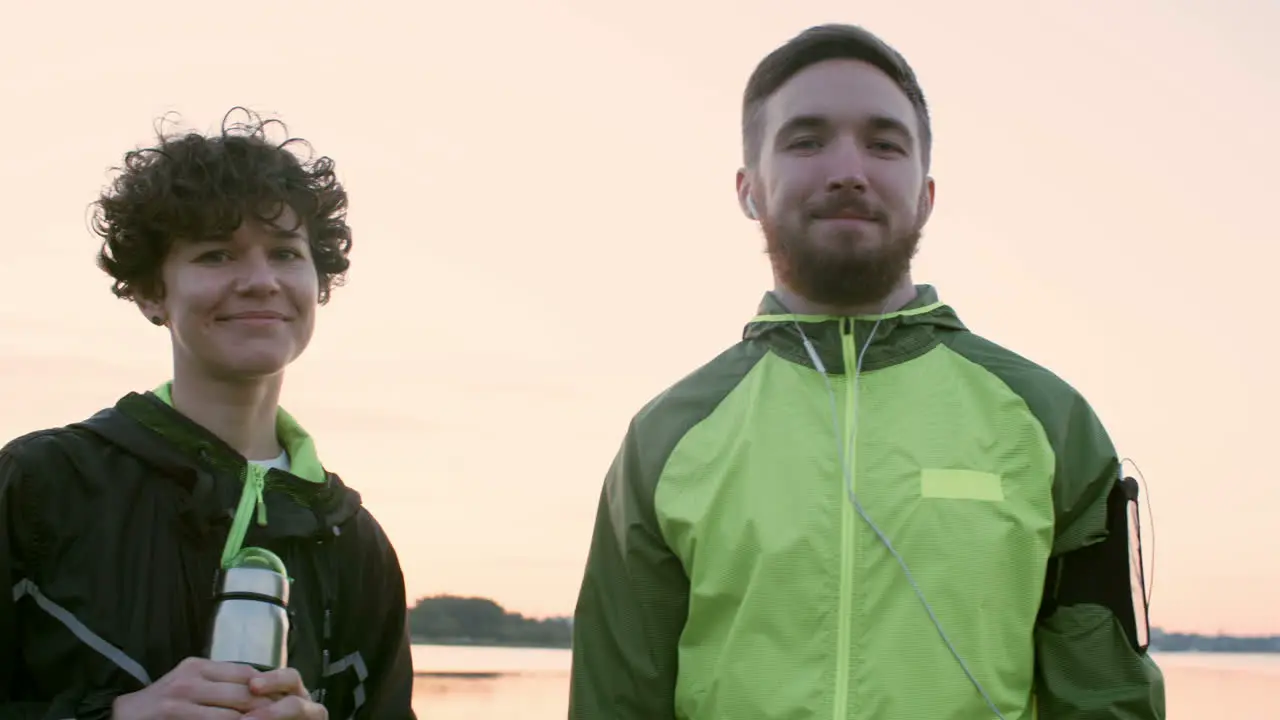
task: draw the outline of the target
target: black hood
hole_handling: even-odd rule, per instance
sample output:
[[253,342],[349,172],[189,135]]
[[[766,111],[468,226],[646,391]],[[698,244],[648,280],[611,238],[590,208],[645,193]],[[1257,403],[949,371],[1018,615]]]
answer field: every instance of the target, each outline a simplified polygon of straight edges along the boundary
[[[181,515],[203,528],[231,523],[241,494],[247,459],[215,435],[169,406],[153,393],[129,393],[116,403],[75,426],[91,432],[157,470],[157,481],[178,483],[186,492],[187,505]],[[345,486],[337,475],[326,471],[323,483],[311,482],[274,468],[268,472],[264,495],[268,524],[264,527],[251,522],[245,544],[259,544],[272,539],[317,537],[335,532],[335,528],[355,515],[362,505],[359,493]]]

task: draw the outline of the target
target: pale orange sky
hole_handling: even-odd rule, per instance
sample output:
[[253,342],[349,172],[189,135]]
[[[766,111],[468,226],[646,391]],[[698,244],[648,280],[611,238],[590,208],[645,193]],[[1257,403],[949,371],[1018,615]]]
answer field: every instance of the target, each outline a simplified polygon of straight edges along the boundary
[[938,200],[916,267],[916,280],[933,283],[972,328],[1054,369],[1091,399],[1121,449],[1144,470],[1156,511],[1154,621],[1170,629],[1280,633],[1280,483],[1265,454],[1275,448],[1280,391],[1266,278],[1279,265],[1271,173],[1280,165],[1280,50],[1271,49],[1280,6],[1269,0],[1150,0],[1059,2],[660,0],[644,3],[556,0],[481,3],[263,2],[248,10],[128,0],[77,7],[29,4],[0,31],[0,145],[8,272],[0,288],[0,437],[81,419],[131,389],[147,389],[168,377],[168,337],[111,294],[94,261],[86,209],[125,150],[148,141],[154,118],[175,109],[188,126],[210,130],[231,105],[243,104],[279,118],[335,161],[351,196],[355,242],[350,280],[321,312],[317,337],[286,382],[285,404],[315,434],[325,462],[359,490],[399,547],[411,599],[437,591],[484,595],[531,615],[569,613],[574,602],[602,477],[632,413],[648,398],[737,339],[770,279],[757,229],[739,214],[734,195],[741,87],[761,56],[808,25],[829,21],[860,22],[899,48],[915,66],[933,110]]

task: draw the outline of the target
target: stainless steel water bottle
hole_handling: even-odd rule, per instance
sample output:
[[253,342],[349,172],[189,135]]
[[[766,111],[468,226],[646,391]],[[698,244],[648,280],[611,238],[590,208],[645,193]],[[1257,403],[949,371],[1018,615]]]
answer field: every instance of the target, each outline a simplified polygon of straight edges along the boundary
[[215,661],[244,663],[264,672],[284,667],[287,663],[288,613],[289,580],[282,561],[271,552],[260,548],[245,548],[228,567],[220,571],[216,585],[214,611],[206,657]]

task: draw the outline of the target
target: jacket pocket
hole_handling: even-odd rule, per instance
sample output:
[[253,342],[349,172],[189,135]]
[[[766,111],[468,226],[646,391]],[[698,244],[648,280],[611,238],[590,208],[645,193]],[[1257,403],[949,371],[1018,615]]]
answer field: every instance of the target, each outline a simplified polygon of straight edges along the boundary
[[998,474],[980,471],[959,469],[925,468],[920,471],[920,487],[921,497],[927,499],[945,499],[1002,502],[1005,498],[1002,477]]

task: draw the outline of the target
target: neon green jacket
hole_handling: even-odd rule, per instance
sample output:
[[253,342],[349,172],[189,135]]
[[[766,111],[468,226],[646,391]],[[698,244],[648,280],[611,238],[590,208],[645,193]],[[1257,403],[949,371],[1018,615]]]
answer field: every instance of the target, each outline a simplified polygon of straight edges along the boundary
[[1146,613],[1133,557],[1119,460],[1107,434],[1084,399],[1050,372],[971,333],[928,285],[919,287],[916,300],[900,312],[875,318],[792,316],[769,293],[743,340],[654,399],[635,416],[605,481],[574,622],[570,720],[987,720],[997,717],[987,699],[1009,720],[1152,720],[1164,718],[1164,680],[1145,650]]

